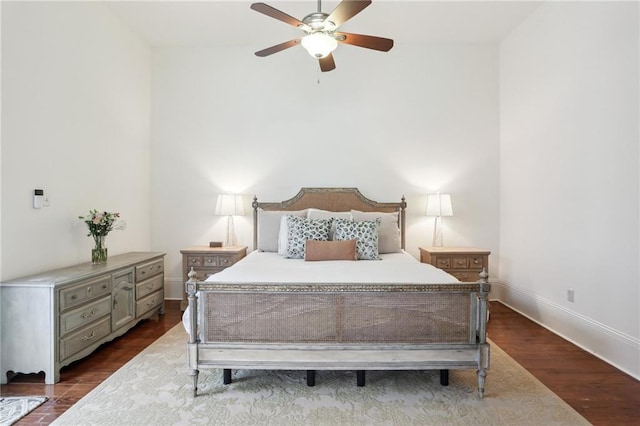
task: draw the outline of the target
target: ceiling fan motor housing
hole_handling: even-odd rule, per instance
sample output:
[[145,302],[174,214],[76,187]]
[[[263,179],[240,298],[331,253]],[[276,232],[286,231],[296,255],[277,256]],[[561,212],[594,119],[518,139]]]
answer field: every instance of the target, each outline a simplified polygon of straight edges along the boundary
[[321,31],[327,33],[335,31],[337,27],[334,23],[326,19],[330,16],[326,13],[320,12],[315,12],[317,13],[312,13],[304,17],[302,21],[309,28],[302,28],[305,32],[309,33]]

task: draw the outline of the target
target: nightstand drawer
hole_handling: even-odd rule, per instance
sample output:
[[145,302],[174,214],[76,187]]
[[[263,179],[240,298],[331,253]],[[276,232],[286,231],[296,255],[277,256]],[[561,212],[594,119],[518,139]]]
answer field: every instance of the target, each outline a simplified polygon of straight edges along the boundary
[[202,266],[207,267],[217,267],[219,263],[219,256],[215,255],[203,255],[202,258]]
[[438,268],[442,269],[446,269],[451,268],[451,259],[448,257],[436,257],[435,262],[435,266]]
[[203,256],[199,255],[188,255],[187,258],[187,263],[188,267],[199,267],[203,265]]
[[480,279],[479,274],[484,269],[488,274],[489,264],[488,259],[491,251],[478,249],[470,247],[419,247],[421,262],[431,264],[445,271],[454,276],[459,280],[465,282],[475,282]]
[[111,276],[106,276],[90,282],[81,284],[73,287],[64,289],[60,291],[60,309],[61,311],[107,294],[111,293]]
[[471,256],[468,258],[469,264],[469,268],[478,269],[486,268],[489,266],[485,264],[485,261],[486,257],[484,256]]
[[463,282],[475,282],[479,280],[480,278],[480,271],[461,271],[449,270],[447,272],[455,277],[459,280]]
[[451,268],[456,269],[466,269],[468,268],[469,260],[467,256],[456,256],[452,258],[451,267]]
[[227,256],[221,255],[219,256],[218,257],[218,266],[225,268],[232,265],[233,264],[238,260],[236,256]]

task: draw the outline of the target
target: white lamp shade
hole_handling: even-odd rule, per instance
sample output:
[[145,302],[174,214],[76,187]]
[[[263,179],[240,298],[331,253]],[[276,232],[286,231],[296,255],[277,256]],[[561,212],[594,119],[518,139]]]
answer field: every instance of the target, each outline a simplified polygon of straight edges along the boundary
[[220,194],[218,196],[215,210],[215,214],[225,216],[244,215],[244,211],[243,200],[241,195],[231,194]]
[[324,58],[337,48],[337,41],[332,37],[321,32],[318,32],[309,34],[302,39],[301,44],[313,58]]
[[450,194],[431,194],[427,196],[426,216],[453,216],[453,212]]

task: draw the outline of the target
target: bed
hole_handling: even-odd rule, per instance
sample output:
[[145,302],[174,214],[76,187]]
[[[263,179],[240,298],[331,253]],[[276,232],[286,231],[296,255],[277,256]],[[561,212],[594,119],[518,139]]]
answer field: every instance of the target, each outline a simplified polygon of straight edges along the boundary
[[[475,369],[477,373],[478,397],[483,398],[485,378],[489,367],[490,347],[486,338],[488,283],[486,273],[481,273],[478,282],[461,282],[443,271],[419,262],[405,251],[405,201],[380,203],[366,198],[355,188],[303,188],[293,198],[277,203],[253,201],[254,249],[244,260],[200,282],[191,272],[185,286],[189,304],[182,319],[188,332],[187,357],[193,384],[193,396],[197,396],[199,370],[207,368],[222,369],[224,384],[231,383],[233,369],[271,369],[306,370],[307,385],[315,385],[315,370],[351,370],[356,372],[357,386],[364,386],[366,370],[440,370],[441,384],[448,385],[448,369]],[[304,240],[302,259],[298,242]]]

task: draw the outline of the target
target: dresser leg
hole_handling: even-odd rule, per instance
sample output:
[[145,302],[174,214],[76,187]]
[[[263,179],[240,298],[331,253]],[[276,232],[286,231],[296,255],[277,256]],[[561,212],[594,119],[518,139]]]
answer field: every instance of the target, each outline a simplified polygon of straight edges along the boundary
[[365,370],[357,370],[356,372],[357,382],[357,386],[360,387],[364,387],[365,385]]

